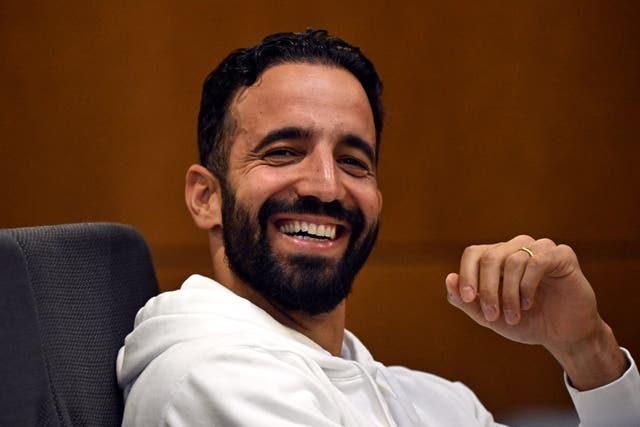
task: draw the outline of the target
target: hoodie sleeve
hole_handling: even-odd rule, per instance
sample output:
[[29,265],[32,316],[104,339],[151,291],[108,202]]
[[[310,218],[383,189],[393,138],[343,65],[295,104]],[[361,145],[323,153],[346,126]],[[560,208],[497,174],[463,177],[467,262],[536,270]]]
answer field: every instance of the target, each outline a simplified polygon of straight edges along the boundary
[[[224,349],[206,349],[204,343],[200,342],[174,348],[149,365],[132,387],[128,396],[123,426],[271,426],[275,427],[308,426],[323,427],[353,425],[350,421],[344,419],[344,412],[339,410],[340,404],[320,385],[311,368],[295,355],[286,353],[274,354],[255,347],[237,346]],[[194,361],[192,355],[199,355]]]
[[581,392],[572,387],[565,372],[565,383],[581,421],[580,427],[631,427],[640,425],[640,375],[637,365],[627,350],[622,348],[629,363],[629,368],[620,378],[611,383],[595,389]]

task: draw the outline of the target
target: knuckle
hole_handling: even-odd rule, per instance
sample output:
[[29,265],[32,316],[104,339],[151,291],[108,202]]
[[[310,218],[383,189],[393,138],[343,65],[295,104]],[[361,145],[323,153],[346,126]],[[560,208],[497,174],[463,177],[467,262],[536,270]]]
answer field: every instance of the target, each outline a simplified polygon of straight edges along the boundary
[[463,250],[463,256],[468,256],[474,253],[478,250],[478,246],[476,245],[470,245]]
[[521,263],[521,262],[518,256],[520,251],[515,253],[508,256],[505,260],[504,265],[505,269],[512,269],[518,267]]
[[520,284],[520,293],[524,295],[530,293],[528,292],[532,290],[535,288],[535,284],[529,280],[525,280],[523,279]]
[[548,238],[542,238],[535,242],[538,244],[545,247],[555,247],[556,245],[556,244],[552,239]]
[[480,257],[480,264],[483,266],[491,266],[501,262],[500,261],[501,257],[499,252],[495,250],[487,250],[487,251],[483,253]]
[[574,253],[573,249],[569,246],[565,244],[561,244],[559,245],[558,246],[558,250],[559,250],[566,253]]
[[529,244],[535,242],[535,239],[529,235],[525,234],[521,234],[517,236],[512,240],[515,240],[523,242],[525,243],[523,244]]
[[572,259],[577,259],[577,255],[576,255],[574,250],[569,246],[565,244],[562,244],[557,246],[557,250],[558,250],[561,256],[566,257]]
[[507,291],[505,288],[502,293],[502,301],[504,306],[513,306],[517,299],[518,295],[517,289],[515,288],[514,288]]
[[494,293],[489,292],[485,290],[486,291],[481,291],[479,294],[480,301],[482,305],[490,306],[492,305],[496,305],[497,301],[493,294]]
[[527,267],[533,269],[538,269],[542,267],[545,262],[545,257],[539,255],[535,255],[535,256],[529,258],[528,262],[527,263]]

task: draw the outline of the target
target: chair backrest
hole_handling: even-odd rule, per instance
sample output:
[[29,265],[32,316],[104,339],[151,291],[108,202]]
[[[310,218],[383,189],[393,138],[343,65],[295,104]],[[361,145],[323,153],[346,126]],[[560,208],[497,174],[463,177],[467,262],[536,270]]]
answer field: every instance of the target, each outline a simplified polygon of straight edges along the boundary
[[116,382],[115,359],[127,333],[132,329],[136,312],[147,300],[158,292],[153,264],[145,241],[137,231],[125,224],[89,223],[0,230],[0,426],[121,426],[123,410],[122,394]]

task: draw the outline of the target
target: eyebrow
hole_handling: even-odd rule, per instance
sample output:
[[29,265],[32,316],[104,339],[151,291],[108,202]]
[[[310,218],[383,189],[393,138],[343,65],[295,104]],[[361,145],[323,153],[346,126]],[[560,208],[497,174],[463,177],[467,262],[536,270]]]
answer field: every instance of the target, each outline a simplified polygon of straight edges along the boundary
[[263,137],[254,149],[256,153],[265,147],[275,142],[282,140],[306,140],[311,139],[312,135],[311,130],[299,127],[291,126],[271,131]]
[[358,150],[362,151],[371,163],[373,165],[375,165],[375,158],[374,151],[370,144],[363,139],[358,136],[351,134],[347,134],[342,140],[343,143],[349,146]]

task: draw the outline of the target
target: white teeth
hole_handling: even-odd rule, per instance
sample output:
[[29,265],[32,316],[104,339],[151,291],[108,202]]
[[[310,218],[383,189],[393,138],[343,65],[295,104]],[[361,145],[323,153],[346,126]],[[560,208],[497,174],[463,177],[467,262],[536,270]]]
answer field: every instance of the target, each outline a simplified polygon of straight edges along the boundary
[[287,234],[295,234],[303,232],[314,236],[297,236],[305,240],[313,239],[315,236],[332,240],[336,239],[337,227],[338,226],[329,224],[318,224],[301,221],[293,221],[279,227],[280,232]]

